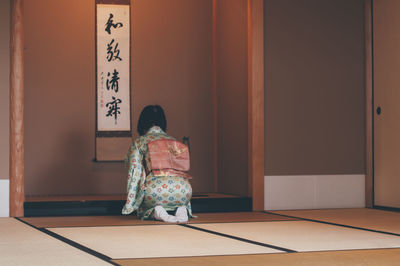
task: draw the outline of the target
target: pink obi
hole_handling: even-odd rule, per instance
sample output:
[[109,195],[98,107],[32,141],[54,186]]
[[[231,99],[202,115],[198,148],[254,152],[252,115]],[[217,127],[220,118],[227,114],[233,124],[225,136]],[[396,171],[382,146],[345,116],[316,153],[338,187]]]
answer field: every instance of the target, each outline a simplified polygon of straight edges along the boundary
[[175,140],[167,139],[160,139],[148,143],[149,155],[151,167],[150,168],[155,176],[181,176],[187,178],[192,178],[186,173],[190,168],[190,160],[188,147],[182,143]]

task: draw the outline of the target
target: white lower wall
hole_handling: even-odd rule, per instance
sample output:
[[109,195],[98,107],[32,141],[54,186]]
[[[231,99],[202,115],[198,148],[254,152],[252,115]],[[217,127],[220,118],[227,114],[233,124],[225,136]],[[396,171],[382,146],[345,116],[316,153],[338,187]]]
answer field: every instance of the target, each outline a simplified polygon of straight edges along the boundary
[[0,178],[0,217],[9,217],[9,180],[1,180]]
[[305,209],[340,208],[360,208],[365,207],[365,175],[299,175],[297,176],[265,176],[265,190],[264,188],[265,197],[264,210],[282,210]]

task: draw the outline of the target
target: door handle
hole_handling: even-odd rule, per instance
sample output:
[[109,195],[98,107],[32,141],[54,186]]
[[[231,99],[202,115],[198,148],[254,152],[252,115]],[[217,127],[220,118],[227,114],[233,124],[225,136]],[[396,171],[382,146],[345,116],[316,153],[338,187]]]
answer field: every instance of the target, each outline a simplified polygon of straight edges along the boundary
[[380,115],[382,111],[381,107],[379,105],[376,110],[377,115]]

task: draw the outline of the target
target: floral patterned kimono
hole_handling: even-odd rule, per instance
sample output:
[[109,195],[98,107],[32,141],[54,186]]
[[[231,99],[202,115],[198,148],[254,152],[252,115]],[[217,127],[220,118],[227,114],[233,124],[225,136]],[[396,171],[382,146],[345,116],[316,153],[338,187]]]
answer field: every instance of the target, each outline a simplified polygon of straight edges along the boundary
[[167,171],[165,175],[159,176],[155,176],[149,168],[149,152],[147,144],[152,141],[163,139],[175,139],[169,136],[158,126],[153,126],[146,134],[140,137],[132,144],[126,157],[128,166],[127,199],[126,203],[122,210],[122,214],[128,215],[137,209],[138,216],[142,219],[152,219],[154,209],[158,204],[168,211],[175,211],[178,207],[183,206],[187,208],[189,217],[192,217],[192,212],[190,202],[192,194],[192,189],[188,179],[184,175],[180,175],[175,172],[171,173]]

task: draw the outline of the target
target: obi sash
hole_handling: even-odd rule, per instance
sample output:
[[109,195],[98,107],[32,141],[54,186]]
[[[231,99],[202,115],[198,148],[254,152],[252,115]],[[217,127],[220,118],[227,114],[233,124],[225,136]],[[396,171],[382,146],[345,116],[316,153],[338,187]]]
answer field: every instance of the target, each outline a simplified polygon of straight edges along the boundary
[[186,173],[190,168],[190,160],[189,151],[188,147],[184,144],[175,140],[169,139],[160,139],[148,143],[149,156],[150,162],[150,167],[149,167],[155,176],[179,176],[187,178],[191,178],[191,176]]

